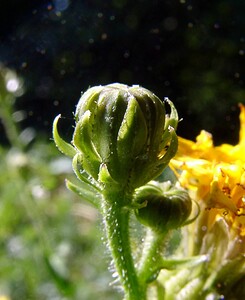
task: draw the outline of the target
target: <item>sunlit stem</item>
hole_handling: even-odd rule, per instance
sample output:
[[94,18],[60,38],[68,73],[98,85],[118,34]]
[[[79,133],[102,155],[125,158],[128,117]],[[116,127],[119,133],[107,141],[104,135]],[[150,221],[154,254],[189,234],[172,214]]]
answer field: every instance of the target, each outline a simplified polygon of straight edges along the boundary
[[167,233],[157,233],[153,231],[150,229],[148,229],[146,235],[143,248],[142,255],[139,265],[138,271],[138,275],[142,284],[153,281],[157,278],[159,270],[158,266],[158,262],[162,261],[161,258],[163,245],[167,235]]
[[103,208],[104,222],[107,236],[108,244],[113,259],[114,265],[124,291],[125,296],[124,300],[145,300],[146,297],[139,283],[132,256],[132,252],[130,244],[129,231],[129,210],[122,206],[122,203],[125,203],[125,196],[123,192],[114,193],[110,192],[108,193],[104,193],[103,204]]

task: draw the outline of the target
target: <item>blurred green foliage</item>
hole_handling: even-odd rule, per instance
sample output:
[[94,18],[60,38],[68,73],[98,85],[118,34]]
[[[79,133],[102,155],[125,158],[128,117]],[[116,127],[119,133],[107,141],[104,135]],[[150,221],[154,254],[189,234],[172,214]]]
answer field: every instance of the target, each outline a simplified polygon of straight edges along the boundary
[[[110,259],[105,250],[105,246],[101,240],[101,222],[100,218],[95,210],[65,188],[64,180],[71,176],[71,160],[62,157],[55,147],[52,141],[40,138],[30,141],[20,139],[21,133],[13,117],[15,96],[6,89],[6,69],[0,71],[0,102],[1,106],[0,115],[9,141],[10,147],[0,146],[0,166],[1,172],[0,183],[0,295],[8,296],[11,300],[23,300],[96,299],[113,299],[118,299],[117,293],[109,286],[111,275],[107,268]],[[12,79],[16,77],[12,74]]]

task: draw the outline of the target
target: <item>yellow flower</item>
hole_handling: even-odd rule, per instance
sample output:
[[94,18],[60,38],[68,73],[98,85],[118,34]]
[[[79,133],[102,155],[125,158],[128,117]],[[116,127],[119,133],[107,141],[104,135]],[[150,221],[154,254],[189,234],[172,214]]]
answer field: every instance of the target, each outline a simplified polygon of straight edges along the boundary
[[0,300],[10,300],[10,298],[9,297],[4,295],[0,295]]
[[240,128],[239,143],[235,146],[228,144],[223,144],[220,146],[214,146],[211,134],[203,130],[197,137],[195,142],[181,138],[179,138],[179,147],[177,155],[171,162],[171,166],[174,171],[178,173],[180,183],[186,188],[188,188],[199,204],[202,209],[206,210],[208,216],[206,219],[208,229],[211,229],[217,220],[224,219],[230,231],[241,237],[245,238],[245,105],[240,104]]

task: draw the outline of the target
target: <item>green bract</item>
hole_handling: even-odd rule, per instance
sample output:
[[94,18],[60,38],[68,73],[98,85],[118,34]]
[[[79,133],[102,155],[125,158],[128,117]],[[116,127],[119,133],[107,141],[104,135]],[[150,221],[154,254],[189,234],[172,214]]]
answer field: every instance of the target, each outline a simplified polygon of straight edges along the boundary
[[189,223],[187,220],[191,212],[192,208],[192,202],[186,190],[172,186],[170,182],[166,182],[161,184],[156,182],[151,182],[146,185],[136,190],[135,197],[135,201],[139,203],[145,203],[144,207],[136,210],[136,216],[139,221],[146,226],[150,227],[154,231],[159,233],[166,232],[169,230],[174,229]]
[[[75,129],[72,142],[74,151],[70,149],[70,145],[63,143],[58,135],[56,127],[57,121],[54,126],[54,137],[57,145],[62,152],[71,156],[76,156],[73,166],[77,174],[83,174],[78,178],[91,176],[98,187],[102,190],[109,187],[119,189],[125,189],[131,193],[134,189],[145,184],[160,174],[175,154],[177,150],[177,137],[175,132],[178,121],[177,111],[171,101],[167,100],[163,102],[149,90],[138,86],[130,86],[116,83],[111,85],[93,87],[87,90],[82,96],[78,103],[75,115]],[[166,102],[169,105],[171,110],[170,115],[166,115],[165,106]]]

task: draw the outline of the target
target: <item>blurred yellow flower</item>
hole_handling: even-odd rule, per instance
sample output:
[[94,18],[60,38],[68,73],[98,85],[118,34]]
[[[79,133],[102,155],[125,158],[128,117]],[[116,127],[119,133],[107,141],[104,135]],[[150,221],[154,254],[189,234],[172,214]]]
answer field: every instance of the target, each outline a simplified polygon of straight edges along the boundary
[[220,146],[214,146],[211,134],[203,130],[197,137],[195,142],[181,138],[179,138],[179,147],[177,155],[171,162],[171,168],[178,174],[180,183],[186,188],[188,188],[199,204],[202,209],[206,210],[208,217],[205,217],[207,229],[211,229],[217,220],[222,218],[226,223],[234,234],[240,236],[243,240],[245,236],[245,105],[240,104],[240,126],[239,143],[235,146],[228,144],[223,144]]
[[10,300],[10,298],[8,296],[4,295],[0,295],[0,300]]

